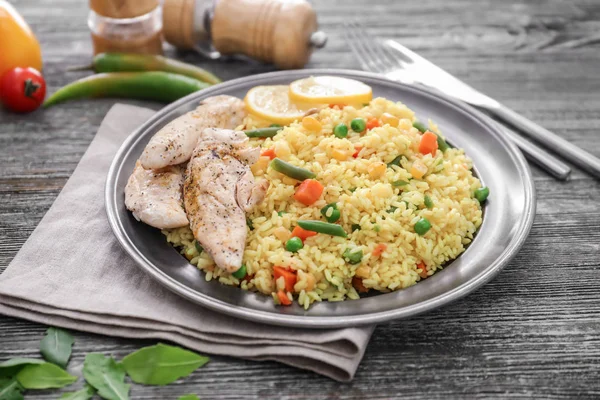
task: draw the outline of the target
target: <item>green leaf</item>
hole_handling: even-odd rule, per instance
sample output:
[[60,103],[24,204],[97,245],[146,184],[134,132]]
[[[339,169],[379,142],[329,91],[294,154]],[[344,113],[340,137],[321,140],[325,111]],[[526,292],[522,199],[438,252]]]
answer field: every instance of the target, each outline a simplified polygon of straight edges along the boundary
[[36,364],[42,364],[45,362],[39,359],[25,358],[14,358],[0,363],[0,377],[12,377],[16,375],[21,369],[27,365]]
[[125,357],[122,362],[128,374],[134,382],[149,385],[166,385],[190,374],[195,370],[208,362],[209,358],[178,347],[165,345],[161,343],[157,345],[143,348]]
[[74,342],[73,336],[65,330],[57,328],[51,327],[47,331],[46,336],[41,340],[40,347],[41,354],[46,360],[63,368],[66,368],[69,359],[71,355],[72,346]]
[[16,376],[17,379],[22,386],[26,389],[36,389],[59,388],[69,385],[77,381],[78,377],[71,375],[56,365],[49,363],[44,363],[42,364],[25,366]]
[[98,395],[107,400],[128,400],[130,385],[124,383],[125,375],[125,370],[123,365],[119,364],[111,357],[107,357],[99,353],[90,353],[85,358],[83,370],[83,374],[86,381],[98,391]]
[[23,395],[22,393],[24,389],[15,378],[0,378],[0,400],[23,400]]
[[181,396],[176,400],[200,400],[198,396],[194,394],[187,394],[185,395]]
[[78,391],[74,392],[64,393],[60,398],[60,399],[65,400],[87,400],[92,399],[96,391],[95,390],[92,386],[88,385],[87,384],[84,388]]

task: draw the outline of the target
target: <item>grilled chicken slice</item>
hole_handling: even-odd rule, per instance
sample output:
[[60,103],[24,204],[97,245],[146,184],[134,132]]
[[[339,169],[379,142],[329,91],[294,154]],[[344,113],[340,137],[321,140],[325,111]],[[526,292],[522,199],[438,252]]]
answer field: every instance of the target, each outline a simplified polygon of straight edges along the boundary
[[207,127],[232,129],[240,125],[245,115],[244,105],[243,101],[235,97],[224,95],[220,95],[204,99],[198,108],[179,117],[168,123],[151,138],[140,158],[142,166],[147,169],[158,169],[183,163],[189,160],[192,154],[201,133]]
[[154,227],[161,229],[182,227],[189,224],[187,216],[183,207],[182,191],[185,167],[181,166],[170,166],[158,171],[144,169],[138,160],[125,188],[125,205],[133,214],[136,219]]
[[257,161],[261,149],[248,147],[248,139],[243,132],[220,129],[204,129],[187,168],[184,186],[184,195],[185,209],[189,219],[191,228],[196,239],[209,254],[217,266],[228,272],[233,273],[241,267],[247,234],[246,213],[253,206],[263,200],[269,185],[266,180],[255,182],[248,165]]

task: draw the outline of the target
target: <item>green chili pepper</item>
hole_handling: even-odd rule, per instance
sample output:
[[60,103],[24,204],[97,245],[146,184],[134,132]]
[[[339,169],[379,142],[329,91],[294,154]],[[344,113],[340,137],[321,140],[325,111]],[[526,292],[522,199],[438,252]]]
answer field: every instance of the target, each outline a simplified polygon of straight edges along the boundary
[[209,84],[185,76],[164,72],[124,72],[122,73],[105,73],[90,76],[74,82],[60,89],[47,99],[42,106],[46,108],[65,101],[82,98],[115,97],[150,100],[165,102],[172,102],[191,93],[207,88]]
[[363,257],[363,253],[362,249],[354,249],[348,248],[343,252],[343,257],[351,264],[357,264],[361,262]]
[[198,253],[202,253],[203,252],[203,248],[196,239],[194,242],[195,247],[198,252]]
[[434,203],[430,197],[431,196],[425,195],[424,198],[424,205],[429,209],[433,208]]
[[328,222],[333,223],[337,222],[340,219],[341,215],[340,211],[339,211],[336,203],[330,203],[322,208],[321,210],[321,214],[325,217]]
[[418,121],[414,121],[416,122],[413,122],[413,127],[417,129],[422,133],[425,133],[428,129],[425,125]]
[[274,137],[281,129],[281,127],[270,127],[266,128],[261,128],[250,130],[243,131],[247,136],[252,138],[257,137],[263,138],[270,137]]
[[213,74],[199,67],[176,60],[157,55],[122,53],[101,53],[94,56],[91,65],[83,67],[72,68],[69,70],[93,70],[98,73],[121,72],[131,72],[162,71],[182,75],[211,84],[216,84],[222,81]]
[[247,270],[246,266],[242,264],[242,266],[231,275],[238,279],[242,279],[246,276],[247,272]]
[[297,167],[278,158],[274,158],[270,163],[270,166],[276,171],[281,173],[294,179],[302,181],[308,179],[316,178],[316,174],[308,170],[303,168]]
[[489,195],[489,188],[487,187],[483,187],[476,190],[474,195],[477,200],[481,203],[485,202],[487,198]]
[[318,221],[310,220],[300,220],[296,223],[303,229],[315,232],[332,235],[332,236],[347,237],[347,235],[343,228],[340,225]]

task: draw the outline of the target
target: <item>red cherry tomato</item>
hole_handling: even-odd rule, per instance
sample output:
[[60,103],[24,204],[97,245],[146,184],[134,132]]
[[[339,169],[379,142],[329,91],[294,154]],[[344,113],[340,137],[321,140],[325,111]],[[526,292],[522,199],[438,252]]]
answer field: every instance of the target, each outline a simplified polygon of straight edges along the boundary
[[46,91],[46,83],[40,72],[33,68],[25,68],[17,67],[6,72],[0,80],[0,102],[9,109],[16,112],[30,112],[38,108],[42,103],[45,97]]

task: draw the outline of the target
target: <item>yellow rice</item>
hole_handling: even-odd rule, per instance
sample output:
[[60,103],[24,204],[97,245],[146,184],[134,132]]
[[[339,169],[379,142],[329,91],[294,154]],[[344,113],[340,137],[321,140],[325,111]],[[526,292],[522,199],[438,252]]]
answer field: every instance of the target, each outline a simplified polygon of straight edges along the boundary
[[[178,247],[185,256],[204,273],[207,281],[213,280],[270,295],[279,303],[275,292],[283,287],[283,281],[275,282],[272,266],[282,266],[296,271],[295,300],[306,309],[315,301],[337,301],[360,298],[351,281],[357,272],[366,288],[384,292],[406,288],[422,280],[416,265],[423,261],[429,276],[460,255],[471,241],[482,220],[482,209],[472,193],[482,185],[472,173],[472,164],[461,149],[438,150],[434,156],[418,153],[421,133],[411,125],[415,119],[413,112],[402,104],[378,98],[363,107],[325,108],[313,116],[322,124],[320,132],[308,132],[300,122],[293,123],[271,139],[252,139],[252,144],[266,148],[274,148],[278,157],[293,164],[313,171],[325,189],[320,199],[311,206],[306,206],[292,199],[298,182],[268,168],[269,157],[263,157],[251,168],[257,178],[264,177],[271,182],[266,198],[249,216],[255,229],[249,229],[244,258],[250,280],[239,280],[215,266],[205,251],[199,254],[195,247],[192,233],[188,227],[162,231],[169,242]],[[285,251],[284,244],[297,220],[322,220],[321,207],[336,201],[341,214],[340,224],[348,234],[348,239],[320,234],[306,239],[304,247],[296,253]],[[340,139],[331,134],[334,126],[342,122],[349,126],[353,118],[380,118],[383,113],[389,113],[401,119],[397,127],[386,125],[375,128],[362,135],[349,130],[348,138]],[[386,168],[383,176],[374,179],[369,173],[369,167],[381,162],[388,163],[399,155],[405,155],[400,166]],[[351,265],[341,255],[348,248],[361,248],[364,255],[360,264]],[[428,171],[422,179],[411,179],[410,166],[418,158],[427,166]],[[357,158],[348,157],[346,161],[338,161],[332,156],[337,151],[353,153],[355,143],[364,147]],[[422,217],[428,219],[433,227],[423,236],[414,233],[414,224]],[[266,126],[270,123],[248,116],[244,122],[246,129]],[[372,252],[380,242],[388,246],[381,256],[373,257]],[[424,206],[424,195],[431,197],[434,205],[430,210]],[[409,182],[406,186],[395,187],[391,183],[400,180]],[[352,232],[352,224],[359,224],[362,229]],[[430,129],[440,133],[430,120]]]

